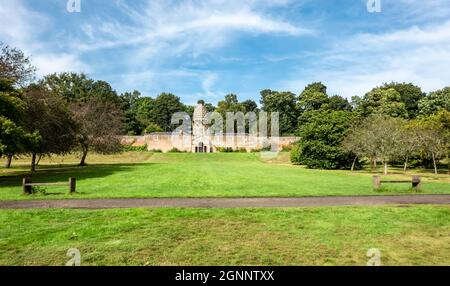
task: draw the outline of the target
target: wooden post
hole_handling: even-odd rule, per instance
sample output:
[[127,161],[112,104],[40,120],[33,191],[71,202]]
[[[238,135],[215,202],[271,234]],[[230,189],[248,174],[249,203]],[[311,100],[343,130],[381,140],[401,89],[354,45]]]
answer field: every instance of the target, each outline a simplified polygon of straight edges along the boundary
[[375,190],[379,190],[381,187],[381,177],[379,176],[373,176],[373,186]]
[[28,177],[27,178],[23,178],[23,194],[28,195],[32,194],[32,186],[27,185],[27,184],[31,184],[32,183],[32,179]]
[[74,194],[76,191],[76,179],[71,177],[70,179],[69,177],[69,192],[70,194]]
[[421,177],[416,175],[415,174],[412,178],[412,186],[414,190],[415,188],[415,191],[420,191],[421,187]]

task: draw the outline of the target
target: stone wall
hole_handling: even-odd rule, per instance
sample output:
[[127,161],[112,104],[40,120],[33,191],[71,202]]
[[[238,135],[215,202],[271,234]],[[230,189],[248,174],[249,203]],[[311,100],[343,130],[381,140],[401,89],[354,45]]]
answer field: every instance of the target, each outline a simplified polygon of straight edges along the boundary
[[[284,147],[291,145],[297,141],[298,137],[285,137],[265,138],[261,138],[254,136],[233,134],[235,135],[224,135],[220,137],[216,136],[209,136],[203,140],[205,145],[210,145],[213,152],[217,151],[217,147],[223,147],[235,149],[245,148],[248,152],[255,149],[261,149],[274,143],[279,151]],[[191,135],[173,135],[170,133],[153,133],[145,136],[127,136],[123,137],[122,144],[126,145],[139,146],[147,145],[149,151],[154,150],[160,150],[164,152],[167,152],[174,148],[187,152],[191,152],[195,149]]]

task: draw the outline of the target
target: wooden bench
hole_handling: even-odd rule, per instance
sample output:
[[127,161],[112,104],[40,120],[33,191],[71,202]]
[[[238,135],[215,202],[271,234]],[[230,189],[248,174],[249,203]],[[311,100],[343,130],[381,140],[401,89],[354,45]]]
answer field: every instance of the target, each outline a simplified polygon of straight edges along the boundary
[[412,184],[412,188],[416,190],[416,191],[420,191],[421,185],[421,177],[419,176],[412,176],[412,180],[383,180],[382,181],[381,176],[373,176],[373,188],[377,190],[381,188],[382,183],[408,183]]
[[46,183],[33,183],[31,178],[23,178],[23,184],[22,182],[23,192],[25,194],[32,194],[32,188],[35,186],[68,186],[69,188],[69,193],[72,194],[76,192],[76,179],[74,178],[69,178],[69,181],[67,182]]

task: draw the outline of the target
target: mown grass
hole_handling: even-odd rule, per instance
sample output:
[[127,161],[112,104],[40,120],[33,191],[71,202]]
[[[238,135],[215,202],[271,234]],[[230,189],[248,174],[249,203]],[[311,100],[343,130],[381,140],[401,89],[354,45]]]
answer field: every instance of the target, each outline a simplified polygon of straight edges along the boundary
[[89,211],[85,210],[52,210],[0,211],[0,265],[64,265],[69,259],[66,255],[68,248],[76,248],[81,251],[82,265],[362,265],[366,265],[369,258],[365,256],[369,248],[381,249],[381,261],[383,265],[450,265],[450,206],[422,206],[404,207],[386,206],[382,207],[343,207],[280,209],[134,209]]
[[[0,168],[0,200],[88,198],[183,197],[281,197],[313,196],[370,195],[395,194],[409,194],[413,193],[408,184],[388,185],[380,192],[374,192],[372,188],[372,173],[368,171],[359,172],[310,170],[300,166],[294,166],[289,163],[287,153],[282,153],[278,158],[271,160],[264,160],[256,153],[176,154],[166,154],[142,152],[132,152],[111,156],[92,155],[88,157],[89,167],[76,167],[77,158],[73,156],[43,159],[37,173],[31,174],[34,182],[54,182],[65,181],[70,177],[77,177],[77,195],[67,195],[67,187],[48,187],[46,193],[23,197],[21,187],[21,178],[28,175],[28,159],[15,161],[12,169]],[[405,174],[397,169],[393,169],[392,179],[410,179],[413,173],[420,173],[424,177],[423,194],[443,194],[450,193],[450,177],[446,175],[435,176],[429,173],[415,171]]]

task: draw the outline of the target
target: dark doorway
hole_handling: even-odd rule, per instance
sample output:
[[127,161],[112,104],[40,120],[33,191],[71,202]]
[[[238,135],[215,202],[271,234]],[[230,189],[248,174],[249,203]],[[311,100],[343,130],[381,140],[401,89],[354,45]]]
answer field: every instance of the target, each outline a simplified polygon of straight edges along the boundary
[[207,152],[207,148],[208,147],[204,146],[203,142],[200,142],[198,146],[197,148],[196,146],[196,152],[199,153],[205,153]]

